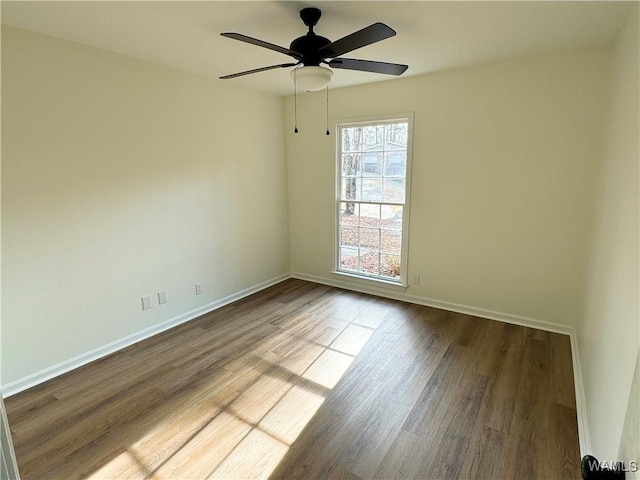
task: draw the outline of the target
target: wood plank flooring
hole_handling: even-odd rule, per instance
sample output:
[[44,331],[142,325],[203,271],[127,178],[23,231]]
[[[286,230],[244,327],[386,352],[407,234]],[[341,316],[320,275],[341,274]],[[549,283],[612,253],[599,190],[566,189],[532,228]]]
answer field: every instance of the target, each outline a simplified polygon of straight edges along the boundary
[[355,293],[297,280],[289,280],[5,400],[20,468],[23,479],[197,479],[204,478],[345,479],[579,479],[579,452],[569,337],[455,313]]

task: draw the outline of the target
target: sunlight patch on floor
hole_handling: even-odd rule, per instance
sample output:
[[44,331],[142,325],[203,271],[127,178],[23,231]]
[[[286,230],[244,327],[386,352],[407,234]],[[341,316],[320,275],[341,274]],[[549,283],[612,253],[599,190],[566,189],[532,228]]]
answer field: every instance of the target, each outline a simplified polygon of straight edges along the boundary
[[293,443],[320,407],[324,401],[324,397],[297,386],[293,386],[286,394],[266,416],[262,420],[259,425],[260,428],[274,437],[289,445]]
[[207,478],[218,479],[237,479],[244,480],[248,479],[267,478],[278,465],[287,452],[289,447],[268,434],[257,429],[253,429],[240,443],[215,471]]
[[228,407],[228,410],[241,419],[250,424],[257,424],[282,397],[291,387],[291,383],[282,379],[267,375],[262,377],[246,390]]
[[269,477],[322,405],[328,393],[334,388],[371,337],[378,322],[369,320],[368,325],[356,325],[335,321],[329,326],[303,322],[296,326],[296,335],[276,334],[251,352],[234,359],[219,373],[204,381],[195,391],[189,408],[176,412],[169,412],[126,451],[111,460],[87,478],[147,478],[156,480],[182,478],[256,479]]
[[264,359],[273,363],[283,368],[296,375],[300,375],[307,370],[312,363],[325,351],[325,348],[308,341],[291,336],[289,336],[283,343],[281,347],[265,355]]
[[363,349],[374,331],[373,329],[357,325],[349,325],[336,339],[331,345],[331,349],[350,355],[355,356]]
[[192,478],[206,478],[234,449],[251,431],[251,426],[227,412],[222,412],[163,464],[150,478],[158,480],[163,479]]
[[331,389],[335,386],[346,371],[354,359],[354,357],[331,350],[325,350],[316,360],[304,373],[302,377],[325,387]]

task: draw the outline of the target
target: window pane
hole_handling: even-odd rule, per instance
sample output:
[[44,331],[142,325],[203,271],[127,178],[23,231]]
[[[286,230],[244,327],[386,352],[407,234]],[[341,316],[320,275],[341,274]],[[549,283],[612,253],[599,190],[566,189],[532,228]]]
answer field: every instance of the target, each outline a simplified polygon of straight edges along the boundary
[[380,152],[365,152],[363,155],[363,162],[364,166],[363,171],[363,176],[381,176],[383,171],[383,154]]
[[404,122],[402,123],[398,123],[390,124],[386,125],[386,146],[385,150],[406,150],[407,145],[408,131],[408,123]]
[[341,232],[340,237],[340,246],[349,246],[358,247],[358,231],[357,227],[347,226],[343,226],[339,228]]
[[404,177],[406,168],[406,151],[398,151],[392,152],[385,153],[384,157],[384,172],[385,176],[400,176]]
[[359,211],[359,204],[352,202],[341,202],[340,207],[340,225],[358,225]]
[[400,269],[401,261],[400,256],[396,255],[390,255],[382,254],[381,257],[380,274],[387,277],[396,278],[400,278]]
[[353,152],[362,151],[362,138],[363,136],[362,127],[352,127],[348,128],[342,128],[342,152]]
[[381,243],[380,250],[383,252],[400,255],[401,251],[402,237],[402,232],[399,230],[380,230]]
[[357,271],[358,267],[358,250],[354,248],[340,247],[340,268],[350,270]]
[[383,201],[383,187],[382,178],[362,178],[362,194],[361,199],[365,201],[373,201],[378,202]]
[[380,250],[380,230],[376,228],[377,229],[367,228],[359,228],[359,236],[360,246],[365,249]]
[[379,261],[379,253],[375,252],[361,252],[359,259],[359,271],[365,273],[370,274],[379,275],[380,266]]
[[365,150],[374,147],[380,143],[378,132],[378,126],[367,126],[362,129],[363,143]]
[[360,175],[362,169],[361,165],[362,159],[362,154],[358,153],[353,153],[349,154],[343,154],[341,163],[342,167],[342,177],[355,176]]
[[341,199],[347,200],[348,199],[355,199],[360,200],[362,196],[362,178],[352,177],[347,178],[343,178],[341,188]]
[[381,205],[381,224],[382,228],[388,229],[401,230],[402,226],[403,206],[387,205]]
[[367,227],[379,227],[380,223],[380,214],[381,206],[376,204],[360,204],[360,220],[359,225]]
[[384,184],[384,196],[383,200],[386,202],[400,203],[404,203],[405,195],[405,178],[386,178],[385,176],[383,186]]

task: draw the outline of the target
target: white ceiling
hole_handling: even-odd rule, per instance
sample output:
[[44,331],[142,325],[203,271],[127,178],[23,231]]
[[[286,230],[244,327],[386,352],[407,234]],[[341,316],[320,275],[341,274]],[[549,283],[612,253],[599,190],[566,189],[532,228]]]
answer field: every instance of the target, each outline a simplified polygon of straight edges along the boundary
[[[297,13],[305,6],[316,6],[324,12],[315,32],[333,40],[378,21],[385,23],[397,31],[397,36],[350,53],[347,57],[409,64],[407,76],[554,50],[578,48],[611,42],[623,25],[631,9],[631,2],[590,1],[472,2],[418,2],[380,1],[366,2],[318,1],[250,2],[166,1],[108,2],[95,1],[73,2],[46,1],[42,2],[1,1],[2,23],[66,39],[188,71],[215,77],[236,72],[291,61],[289,56],[219,36],[221,32],[236,32],[287,47],[292,39],[307,32]],[[283,95],[292,93],[292,83],[288,70],[279,69],[226,81]],[[331,84],[332,88],[390,79],[395,77],[337,69]]]

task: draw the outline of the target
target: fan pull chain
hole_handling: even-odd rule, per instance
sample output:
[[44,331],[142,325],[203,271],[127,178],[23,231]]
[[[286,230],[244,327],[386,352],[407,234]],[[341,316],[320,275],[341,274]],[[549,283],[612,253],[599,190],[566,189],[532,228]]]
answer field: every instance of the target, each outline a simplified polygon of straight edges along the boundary
[[326,135],[328,136],[330,135],[329,126],[329,88],[327,84],[326,89]]
[[297,127],[297,68],[294,68],[294,133],[298,133],[299,131]]

